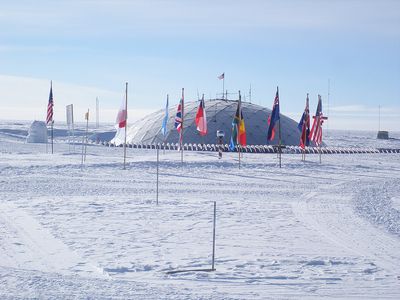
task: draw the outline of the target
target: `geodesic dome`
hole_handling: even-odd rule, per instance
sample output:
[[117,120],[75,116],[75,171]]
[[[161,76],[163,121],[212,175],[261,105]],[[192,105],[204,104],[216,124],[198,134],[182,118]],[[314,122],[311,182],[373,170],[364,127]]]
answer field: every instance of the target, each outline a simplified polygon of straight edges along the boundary
[[[205,136],[201,136],[196,129],[195,118],[199,101],[185,102],[184,115],[184,124],[183,143],[200,144],[215,144],[217,140],[216,134],[218,129],[225,132],[224,143],[229,144],[231,134],[233,118],[236,112],[238,101],[216,99],[218,100],[205,100],[205,105],[207,120],[208,134]],[[165,109],[160,110],[149,115],[129,126],[128,123],[127,140],[127,144],[146,144],[171,143],[175,144],[179,142],[179,134],[175,128],[174,121],[178,104],[170,106],[168,113],[169,116],[167,124],[168,131],[166,137],[162,135],[161,130],[163,119],[165,115]],[[271,113],[270,109],[254,104],[246,102],[242,102],[242,108],[246,131],[247,141],[247,145],[276,145],[278,142],[278,132],[276,132],[274,141],[267,141],[268,124],[267,123],[268,117]],[[295,146],[299,145],[300,133],[297,127],[297,122],[281,114],[282,138],[282,144]],[[123,130],[118,130],[114,139],[110,142],[118,145],[123,144],[124,141]]]

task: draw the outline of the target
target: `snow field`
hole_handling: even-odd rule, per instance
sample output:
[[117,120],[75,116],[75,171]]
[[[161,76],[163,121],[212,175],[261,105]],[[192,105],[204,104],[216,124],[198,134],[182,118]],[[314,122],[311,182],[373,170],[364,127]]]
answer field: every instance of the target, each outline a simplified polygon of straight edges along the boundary
[[[278,168],[276,155],[244,154],[242,168],[238,170],[237,155],[225,153],[222,160],[217,160],[217,153],[186,152],[184,165],[180,164],[180,154],[174,151],[160,152],[160,205],[155,204],[156,155],[154,150],[128,149],[128,170],[122,170],[122,148],[89,146],[86,166],[80,167],[80,152],[69,154],[67,145],[58,143],[54,155],[45,154],[45,145],[25,144],[14,138],[1,137],[0,158],[0,294],[1,298],[86,298],[211,299],[321,298],[327,296],[337,298],[400,298],[399,214],[398,203],[400,171],[399,156],[394,154],[325,155],[321,166],[316,155],[307,156],[307,162],[301,162],[301,155],[283,155],[283,169]],[[213,201],[217,201],[216,273],[192,272],[167,275],[167,270],[210,267],[211,262]]]

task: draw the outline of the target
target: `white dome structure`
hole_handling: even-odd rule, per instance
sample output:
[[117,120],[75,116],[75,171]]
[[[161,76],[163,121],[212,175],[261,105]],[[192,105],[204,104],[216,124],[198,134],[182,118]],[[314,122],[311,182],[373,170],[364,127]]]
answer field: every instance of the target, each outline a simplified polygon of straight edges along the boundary
[[46,123],[42,121],[34,121],[31,125],[29,129],[27,138],[26,142],[29,143],[47,143],[47,138],[48,138],[47,134],[47,130]]
[[[185,102],[184,115],[184,125],[183,142],[189,144],[216,144],[217,132],[223,130],[225,134],[224,143],[229,145],[232,127],[232,121],[236,111],[238,101],[226,100],[205,100],[205,105],[207,120],[208,134],[202,137],[196,129],[195,118],[199,101]],[[166,137],[161,134],[161,127],[165,113],[164,109],[160,110],[149,115],[129,126],[128,122],[127,140],[127,144],[141,144],[152,145],[160,143],[171,143],[175,144],[179,142],[179,135],[174,126],[174,121],[177,109],[177,105],[169,108],[167,127],[168,131]],[[275,134],[275,139],[272,141],[267,141],[268,117],[271,113],[270,109],[254,104],[246,102],[242,102],[242,108],[246,131],[247,141],[247,145],[276,145],[278,142],[278,134]],[[297,127],[297,122],[281,114],[282,138],[282,144],[286,145],[299,146],[300,133]],[[120,146],[124,141],[124,134],[123,129],[117,131],[115,137],[110,142]]]

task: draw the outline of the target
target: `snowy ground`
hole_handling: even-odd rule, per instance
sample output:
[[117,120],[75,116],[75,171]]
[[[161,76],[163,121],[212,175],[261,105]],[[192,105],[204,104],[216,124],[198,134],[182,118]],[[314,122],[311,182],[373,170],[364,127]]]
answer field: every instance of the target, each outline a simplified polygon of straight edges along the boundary
[[[238,169],[237,154],[224,153],[223,159],[218,161],[216,152],[186,152],[182,166],[179,152],[169,151],[160,154],[160,204],[156,206],[156,154],[154,150],[128,149],[127,170],[122,170],[122,149],[89,145],[86,165],[81,167],[80,146],[74,150],[61,141],[55,144],[55,155],[47,154],[45,144],[25,144],[22,133],[27,124],[0,123],[0,298],[46,298],[215,299],[322,298],[327,297],[346,299],[353,298],[400,299],[400,154],[384,154],[325,155],[320,165],[317,155],[309,155],[306,162],[301,162],[301,155],[284,155],[282,169],[278,168],[276,154],[244,154],[242,168]],[[334,132],[326,140],[327,144],[338,146],[356,145],[400,148],[400,140],[376,141],[374,133],[354,132]],[[213,201],[217,201],[216,272],[191,272],[168,275],[168,271],[179,269],[208,268],[211,262]]]

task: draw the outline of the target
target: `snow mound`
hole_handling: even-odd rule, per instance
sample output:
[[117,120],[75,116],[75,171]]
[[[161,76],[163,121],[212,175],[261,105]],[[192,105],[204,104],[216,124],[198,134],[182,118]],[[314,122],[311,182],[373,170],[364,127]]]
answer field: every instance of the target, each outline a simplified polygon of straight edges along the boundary
[[46,143],[47,141],[47,128],[45,122],[41,121],[34,121],[31,125],[29,130],[28,133],[27,139],[27,143]]

